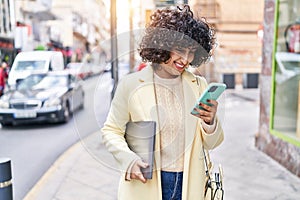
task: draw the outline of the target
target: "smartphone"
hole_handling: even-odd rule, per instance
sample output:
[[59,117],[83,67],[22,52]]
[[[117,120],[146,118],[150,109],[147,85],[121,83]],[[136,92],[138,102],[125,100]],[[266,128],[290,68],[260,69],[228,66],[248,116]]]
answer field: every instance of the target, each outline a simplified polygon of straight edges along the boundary
[[208,84],[208,86],[199,98],[196,103],[194,107],[191,112],[193,114],[198,114],[198,112],[193,109],[196,107],[200,109],[204,109],[199,105],[200,102],[207,105],[212,105],[207,102],[208,99],[217,100],[220,95],[224,92],[226,88],[226,84],[222,83],[213,83],[215,82]]

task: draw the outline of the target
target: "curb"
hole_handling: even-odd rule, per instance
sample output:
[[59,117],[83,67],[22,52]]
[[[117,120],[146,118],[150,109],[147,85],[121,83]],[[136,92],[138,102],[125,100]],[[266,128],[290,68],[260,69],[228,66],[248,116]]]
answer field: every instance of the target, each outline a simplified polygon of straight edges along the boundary
[[80,141],[74,144],[61,155],[50,167],[33,187],[26,195],[23,200],[32,200],[41,199],[46,200],[45,197],[52,197],[54,196],[66,177],[68,176],[68,174],[71,170],[74,165],[73,165],[79,158],[80,160],[80,152],[82,152],[83,148],[81,143]]

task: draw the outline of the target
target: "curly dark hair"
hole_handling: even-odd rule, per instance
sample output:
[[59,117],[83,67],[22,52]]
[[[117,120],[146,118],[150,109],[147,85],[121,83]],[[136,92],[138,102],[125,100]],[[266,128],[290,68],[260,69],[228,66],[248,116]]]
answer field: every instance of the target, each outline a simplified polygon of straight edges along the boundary
[[215,44],[215,32],[209,23],[206,22],[205,18],[195,19],[193,13],[188,5],[184,5],[182,8],[178,6],[174,9],[169,8],[159,9],[151,15],[151,20],[145,30],[145,34],[143,37],[138,50],[141,57],[144,62],[148,62],[160,64],[160,63],[167,62],[170,58],[170,52],[173,48],[178,47],[185,48],[189,47],[197,48],[193,60],[190,64],[191,66],[196,67],[209,60],[212,54],[211,51]]

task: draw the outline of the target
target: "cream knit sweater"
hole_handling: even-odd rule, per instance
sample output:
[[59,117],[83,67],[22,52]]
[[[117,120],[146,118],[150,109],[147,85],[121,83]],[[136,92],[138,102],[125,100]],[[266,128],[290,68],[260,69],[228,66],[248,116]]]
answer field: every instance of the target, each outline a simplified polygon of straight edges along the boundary
[[183,92],[182,81],[180,76],[174,79],[165,79],[161,78],[155,74],[154,81],[156,86],[156,90],[157,100],[159,112],[160,139],[161,155],[161,170],[166,171],[178,172],[183,171],[184,155],[184,144],[185,140],[184,123],[184,99]]

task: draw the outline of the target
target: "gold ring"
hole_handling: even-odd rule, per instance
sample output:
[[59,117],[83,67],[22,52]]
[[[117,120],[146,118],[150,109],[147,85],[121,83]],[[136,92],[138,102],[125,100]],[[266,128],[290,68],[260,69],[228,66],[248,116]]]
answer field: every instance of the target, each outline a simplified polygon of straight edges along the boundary
[[4,188],[9,186],[12,185],[12,180],[11,180],[4,182],[0,182],[0,188]]

